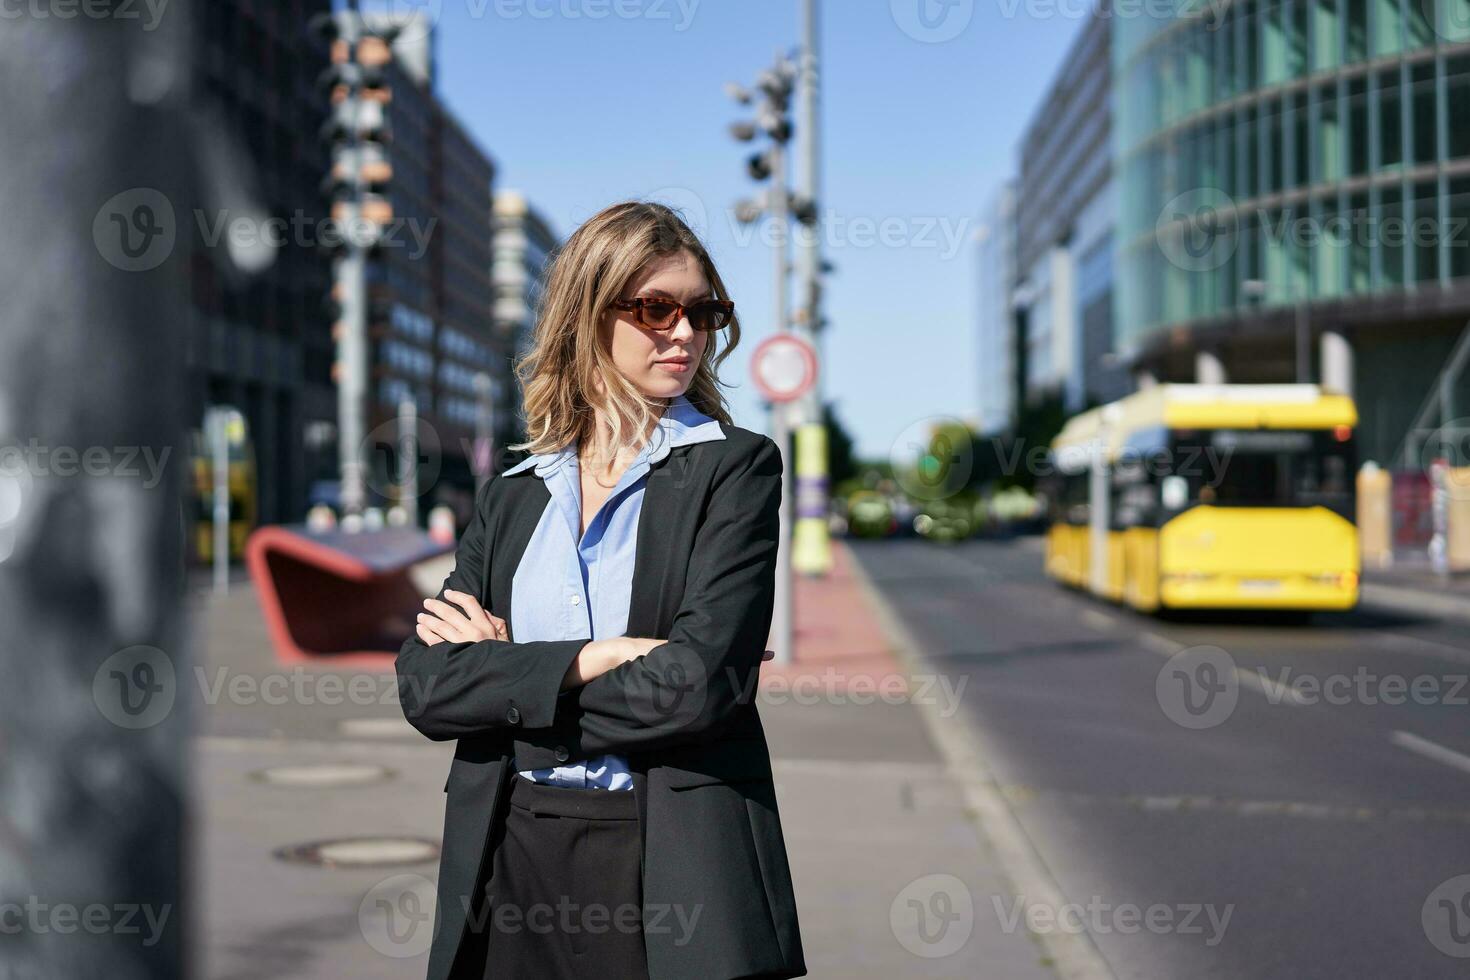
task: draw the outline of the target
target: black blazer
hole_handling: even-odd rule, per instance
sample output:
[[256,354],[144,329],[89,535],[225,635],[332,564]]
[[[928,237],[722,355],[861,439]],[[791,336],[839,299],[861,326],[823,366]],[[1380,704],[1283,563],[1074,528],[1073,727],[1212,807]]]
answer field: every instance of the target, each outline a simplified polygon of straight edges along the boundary
[[755,702],[759,669],[772,621],[782,475],[780,450],[767,436],[721,422],[726,438],[678,447],[649,471],[639,523],[627,635],[668,640],[648,654],[564,693],[558,689],[568,666],[588,640],[516,642],[510,620],[512,576],[551,495],[533,468],[486,481],[444,587],[476,595],[488,611],[507,620],[510,640],[424,645],[415,634],[404,643],[396,661],[400,699],[408,722],[432,740],[459,739],[450,772],[429,980],[446,980],[465,934],[472,894],[489,864],[486,842],[512,767],[527,770],[616,751],[629,759],[640,816],[645,938],[651,980],[804,977],[806,970],[768,751]]

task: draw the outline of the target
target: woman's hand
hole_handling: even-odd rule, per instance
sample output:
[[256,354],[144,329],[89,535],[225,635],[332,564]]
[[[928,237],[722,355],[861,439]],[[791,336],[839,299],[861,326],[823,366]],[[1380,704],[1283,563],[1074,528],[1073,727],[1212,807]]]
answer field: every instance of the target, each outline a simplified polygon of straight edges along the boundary
[[425,645],[432,645],[442,641],[455,642],[474,642],[482,640],[508,640],[506,621],[485,611],[474,596],[453,590],[446,590],[444,596],[460,606],[433,598],[426,599],[424,605],[429,612],[418,614],[416,632]]

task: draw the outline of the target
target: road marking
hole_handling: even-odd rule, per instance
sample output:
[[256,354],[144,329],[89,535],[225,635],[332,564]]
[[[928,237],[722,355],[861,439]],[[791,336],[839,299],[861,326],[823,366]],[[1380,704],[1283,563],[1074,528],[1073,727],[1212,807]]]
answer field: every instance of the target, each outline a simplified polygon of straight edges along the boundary
[[1406,731],[1396,730],[1390,737],[1391,741],[1402,748],[1464,772],[1470,773],[1470,756],[1461,753]]
[[[974,831],[987,840],[1010,885],[1031,904],[1058,910],[1066,904],[1062,890],[1000,788],[985,759],[998,757],[971,718],[961,711],[946,717],[932,698],[914,702],[933,740],[964,793],[965,800],[976,817]],[[1066,980],[1117,980],[1090,933],[1064,930],[1048,930],[1030,935],[1046,950],[1058,975]],[[933,673],[913,636],[853,553],[848,560],[854,579],[874,611],[899,660],[913,672]]]
[[1307,703],[1296,689],[1268,677],[1261,671],[1235,667],[1235,673],[1242,682],[1262,692],[1274,703],[1286,703],[1299,706]]
[[1407,634],[1395,633],[1383,630],[1369,630],[1371,635],[1387,640],[1394,645],[1404,648],[1418,648],[1416,652],[1422,655],[1450,660],[1461,664],[1470,663],[1470,650],[1465,649],[1441,642]]
[[[1253,670],[1235,666],[1234,673],[1240,683],[1263,694],[1273,703],[1283,703],[1301,707],[1308,703],[1296,688],[1272,679],[1259,669]],[[1172,656],[1188,648],[1159,634],[1145,631],[1139,634],[1139,641],[1161,655]]]
[[1080,617],[1095,628],[1107,631],[1115,628],[1118,624],[1115,618],[1095,609],[1084,609]]
[[1186,647],[1159,634],[1143,630],[1139,635],[1140,642],[1157,652],[1170,657]]

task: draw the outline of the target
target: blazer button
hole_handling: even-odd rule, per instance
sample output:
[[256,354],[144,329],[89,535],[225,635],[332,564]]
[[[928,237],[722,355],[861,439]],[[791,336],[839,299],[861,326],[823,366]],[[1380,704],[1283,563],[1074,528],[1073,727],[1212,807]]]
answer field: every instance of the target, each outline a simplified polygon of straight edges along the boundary
[[511,725],[519,724],[521,717],[517,707],[511,706],[506,715],[507,720]]
[[558,746],[554,751],[555,758],[560,762],[566,762],[570,756],[569,750],[563,746]]

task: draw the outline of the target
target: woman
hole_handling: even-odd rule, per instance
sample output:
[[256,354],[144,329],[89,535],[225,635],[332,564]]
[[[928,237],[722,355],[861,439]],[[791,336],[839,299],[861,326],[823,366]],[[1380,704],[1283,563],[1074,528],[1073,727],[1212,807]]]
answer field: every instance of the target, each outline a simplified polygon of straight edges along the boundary
[[772,617],[782,475],[779,450],[768,437],[731,425],[715,372],[740,339],[732,302],[704,246],[674,212],[658,204],[631,202],[612,206],[587,221],[560,250],[551,267],[532,349],[519,366],[532,456],[483,485],[446,586],[426,607],[397,660],[400,698],[408,721],[432,740],[459,739],[451,766],[429,978],[645,977],[654,980],[805,976],[806,971],[768,752],[753,695]]

